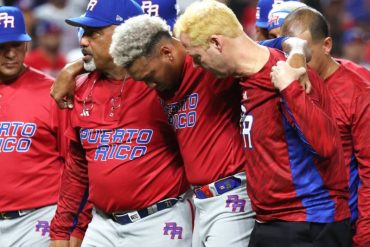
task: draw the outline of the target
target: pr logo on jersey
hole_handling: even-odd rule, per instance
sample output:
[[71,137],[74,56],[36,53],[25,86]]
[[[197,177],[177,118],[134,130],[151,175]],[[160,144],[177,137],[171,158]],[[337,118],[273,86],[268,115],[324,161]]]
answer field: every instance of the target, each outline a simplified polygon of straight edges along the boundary
[[141,7],[143,11],[147,14],[151,16],[159,16],[159,5],[157,4],[153,4],[152,1],[142,1],[142,5]]
[[12,28],[16,27],[14,25],[14,16],[7,15],[9,14],[5,12],[2,13],[0,13],[0,25],[4,24],[4,28],[8,28],[8,27]]
[[98,0],[90,0],[87,6],[87,11],[93,11],[93,10],[98,2]]
[[226,201],[226,208],[232,208],[232,212],[243,212],[245,211],[245,207],[246,201],[245,199],[239,199],[239,196],[237,195],[228,195],[228,199]]
[[183,228],[179,226],[177,226],[177,223],[173,222],[167,222],[169,223],[165,223],[165,227],[163,228],[164,234],[165,235],[170,235],[171,237],[171,239],[175,239],[177,235],[177,239],[182,239],[182,236]]
[[251,149],[253,148],[252,143],[251,136],[251,132],[254,119],[252,115],[250,114],[247,115],[246,113],[247,111],[245,106],[243,105],[241,105],[242,114],[241,117],[240,122],[243,140],[244,142],[244,148],[247,148]]
[[44,236],[45,236],[47,232],[48,234],[50,231],[50,226],[48,221],[38,221],[37,225],[36,226],[36,232],[41,232],[41,235]]

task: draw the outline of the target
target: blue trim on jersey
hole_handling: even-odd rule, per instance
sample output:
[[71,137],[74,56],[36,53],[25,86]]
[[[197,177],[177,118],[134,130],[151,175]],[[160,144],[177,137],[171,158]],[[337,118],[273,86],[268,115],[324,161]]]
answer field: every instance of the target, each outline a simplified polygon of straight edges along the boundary
[[302,142],[302,138],[296,129],[289,125],[287,120],[283,115],[283,125],[285,129],[285,133],[288,149],[289,160],[293,183],[296,189],[297,196],[301,199],[302,204],[306,209],[306,222],[327,223],[332,223],[335,219],[335,208],[336,206],[334,201],[330,199],[330,195],[314,162],[315,158],[317,161],[317,154],[312,152],[312,148],[307,147],[307,140],[304,145]]
[[315,155],[317,159],[322,159],[307,140],[303,132],[299,127],[299,126],[289,108],[289,107],[284,99],[285,98],[281,98],[281,101],[284,108],[285,108],[288,115],[285,115],[283,110],[283,113],[284,117],[289,118],[293,123],[294,121],[294,128],[298,135],[298,136],[303,144],[309,149],[311,153]]
[[89,193],[88,194],[89,189],[87,188],[84,194],[79,207],[78,210],[77,214],[73,217],[73,223],[70,230],[70,233],[72,233],[76,227],[78,223],[78,218],[80,213],[81,213],[85,206],[86,205]]
[[354,155],[354,153],[351,158],[350,167],[349,187],[350,193],[349,202],[349,206],[351,214],[350,222],[352,223],[356,221],[358,217],[358,189],[360,185],[360,180],[358,172],[358,163]]
[[288,39],[290,37],[282,36],[281,37],[273,39],[270,39],[257,42],[259,43],[259,44],[267,47],[279,49],[279,50],[283,51],[282,45],[284,41]]

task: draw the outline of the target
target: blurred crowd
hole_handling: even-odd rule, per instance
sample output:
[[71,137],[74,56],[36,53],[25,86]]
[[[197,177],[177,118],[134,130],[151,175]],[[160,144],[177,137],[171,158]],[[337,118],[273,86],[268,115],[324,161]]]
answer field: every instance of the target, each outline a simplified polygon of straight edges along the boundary
[[[65,25],[64,20],[69,17],[81,15],[85,11],[85,7],[88,1],[84,0],[75,1],[69,0],[0,0],[0,5],[10,5],[20,7],[25,15],[27,28],[33,39],[31,47],[26,59],[26,63],[53,76],[68,62],[73,61],[81,56],[77,35],[77,29],[68,25]],[[333,56],[346,58],[370,69],[370,0],[302,0],[300,1],[324,13],[330,24],[334,46],[332,52]],[[228,5],[232,8],[244,26],[245,30],[251,37],[255,37],[256,8],[258,0],[220,0]],[[180,15],[188,5],[197,0],[178,0],[178,11]]]
[[[329,21],[331,30],[330,30],[334,45],[332,52],[333,56],[346,58],[364,66],[369,69],[370,59],[370,0],[302,0],[300,1],[320,11]],[[253,37],[255,30],[255,17],[257,0],[226,0],[227,4],[232,8],[244,25],[246,32]]]

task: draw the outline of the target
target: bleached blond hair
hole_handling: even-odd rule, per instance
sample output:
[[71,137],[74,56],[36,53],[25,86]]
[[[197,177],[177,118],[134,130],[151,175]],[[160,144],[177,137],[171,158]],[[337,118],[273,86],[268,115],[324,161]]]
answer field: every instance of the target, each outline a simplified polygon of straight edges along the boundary
[[184,14],[180,16],[176,22],[174,29],[175,36],[179,38],[182,32],[183,33],[187,34],[190,39],[191,44],[194,46],[208,47],[208,41],[210,36],[215,34],[222,35],[232,38],[237,37],[244,33],[243,28],[233,11],[224,4],[213,0],[204,0],[202,1],[193,3],[185,10]]
[[171,38],[171,33],[170,28],[163,19],[145,14],[130,18],[116,28],[112,36],[112,41],[109,52],[113,59],[114,63],[120,66],[127,67],[133,63],[139,57],[147,55],[151,50],[151,49],[156,42],[158,37],[162,34]]

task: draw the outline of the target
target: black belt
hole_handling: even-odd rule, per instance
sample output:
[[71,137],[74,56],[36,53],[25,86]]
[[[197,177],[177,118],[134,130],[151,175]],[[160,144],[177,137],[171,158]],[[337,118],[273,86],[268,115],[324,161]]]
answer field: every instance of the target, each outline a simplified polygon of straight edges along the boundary
[[157,212],[165,209],[170,208],[175,205],[178,201],[180,199],[172,198],[170,199],[164,200],[154,204],[153,205],[146,208],[135,211],[128,212],[124,213],[121,212],[108,214],[111,219],[116,222],[122,225],[124,225],[135,222],[140,219],[144,218]]
[[35,210],[36,209],[31,209],[29,210],[24,210],[12,211],[4,212],[0,212],[0,220],[5,220],[18,218],[23,216]]

